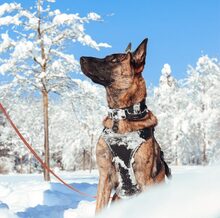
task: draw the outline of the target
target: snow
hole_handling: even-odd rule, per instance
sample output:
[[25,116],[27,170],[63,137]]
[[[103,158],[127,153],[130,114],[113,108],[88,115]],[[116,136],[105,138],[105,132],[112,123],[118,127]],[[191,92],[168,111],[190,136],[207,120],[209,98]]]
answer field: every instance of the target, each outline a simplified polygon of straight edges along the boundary
[[57,1],[55,0],[47,0],[47,2],[54,3]]
[[[134,198],[116,203],[103,211],[97,218],[144,218],[148,217],[153,218],[220,218],[220,188],[219,184],[220,176],[220,166],[198,167],[193,167],[187,166],[185,167],[172,167],[173,175],[173,179],[165,184],[156,186]],[[44,218],[48,217],[55,218],[85,218],[94,217],[95,207],[95,203],[94,199],[86,198],[75,193],[56,181],[46,182],[42,182],[42,175],[35,174],[31,175],[26,174],[22,175],[10,174],[10,175],[0,175],[0,218]],[[98,175],[97,171],[92,171],[91,175],[88,171],[79,171],[75,172],[59,172],[62,178],[79,189],[89,194],[94,195],[97,189]]]
[[171,68],[169,64],[164,64],[164,65],[161,71],[163,75],[166,75],[167,76],[171,74]]
[[81,45],[87,45],[91,47],[92,48],[96,48],[94,49],[100,50],[100,47],[111,48],[111,46],[107,43],[97,43],[93,40],[92,40],[91,36],[90,36],[86,34],[82,35],[81,35],[76,39],[81,43],[83,44]]
[[7,205],[3,203],[2,204],[0,200],[0,212],[1,218],[18,218],[13,212],[9,211],[9,209]]
[[[1,218],[5,217],[9,218],[13,217],[26,218],[44,218],[48,217],[55,218],[68,217],[68,214],[73,212],[71,208],[77,208],[74,212],[74,214],[81,214],[81,211],[86,210],[83,208],[90,208],[90,215],[92,209],[94,215],[95,206],[94,199],[92,198],[82,196],[70,190],[61,184],[55,181],[50,182],[42,182],[42,175],[35,174],[31,175],[26,174],[22,175],[10,174],[11,175],[0,176],[0,216]],[[67,172],[63,173],[59,173],[66,181],[78,189],[94,196],[96,194],[97,184],[97,172],[95,171],[90,174],[87,172],[83,172],[79,172],[75,173]]]
[[1,37],[3,41],[2,42],[0,45],[0,52],[2,52],[12,44],[12,41],[9,36],[8,33],[5,33],[1,34]]
[[42,71],[39,76],[40,80],[41,79],[46,77],[46,72]]
[[0,6],[0,17],[4,15],[5,13],[9,13],[13,11],[14,10],[19,9],[21,8],[20,4],[14,3],[5,3],[1,5]]
[[88,19],[95,20],[93,21],[97,20],[100,20],[101,18],[101,16],[96,13],[92,12],[91,11],[88,15]]
[[220,188],[219,184],[220,174],[220,166],[217,167],[207,167],[205,168],[201,167],[173,168],[175,173],[172,181],[165,185],[161,185],[153,188],[140,195],[136,198],[131,199],[126,201],[122,201],[112,206],[110,210],[108,208],[96,218],[137,218],[144,218],[148,217],[153,218],[220,218]]
[[64,14],[58,14],[54,17],[53,22],[53,24],[57,25],[61,25],[67,22],[68,23],[69,21],[69,23],[73,21],[80,20],[81,18],[77,15],[79,14],[69,14],[71,15],[67,14],[63,13]]
[[102,135],[105,140],[107,144],[118,144],[123,146],[126,145],[127,147],[127,149],[136,149],[139,145],[145,141],[145,139],[141,138],[140,135],[139,131],[137,131],[130,132],[123,134],[115,133],[110,129],[105,129],[105,131],[103,131]]
[[19,16],[17,15],[13,16],[7,16],[0,18],[0,26],[3,25],[10,25],[11,24],[18,25],[22,22],[19,20]]
[[64,212],[64,218],[85,218],[94,217],[95,213],[94,215],[95,209],[95,202],[82,201],[77,205],[79,206],[75,209],[69,209]]
[[14,51],[12,55],[12,57],[16,58],[21,59],[25,57],[30,53],[28,52],[31,52],[33,48],[33,43],[29,41],[25,41],[23,42],[17,43],[15,47]]

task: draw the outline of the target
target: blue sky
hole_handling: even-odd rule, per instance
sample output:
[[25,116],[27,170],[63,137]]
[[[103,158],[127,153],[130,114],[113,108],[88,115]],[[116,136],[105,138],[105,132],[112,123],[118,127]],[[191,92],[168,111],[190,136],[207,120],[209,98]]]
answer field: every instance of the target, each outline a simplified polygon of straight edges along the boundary
[[[106,42],[112,45],[112,48],[105,48],[99,51],[76,44],[70,49],[73,49],[72,53],[78,58],[83,55],[88,56],[92,56],[103,57],[111,53],[123,52],[129,42],[132,42],[133,50],[145,37],[149,37],[147,61],[144,72],[144,76],[148,84],[153,84],[157,86],[163,64],[168,63],[171,65],[173,75],[178,79],[186,77],[187,64],[194,65],[199,57],[203,54],[207,54],[211,57],[216,57],[220,58],[220,0],[186,0],[182,1],[174,0],[111,0],[107,1],[99,0],[57,0],[56,3],[52,4],[52,8],[58,8],[63,12],[78,13],[83,16],[90,12],[95,12],[101,15],[104,21],[92,23],[86,26],[87,32],[98,42]],[[23,7],[29,7],[35,0],[17,0],[16,2],[22,3]],[[4,1],[0,0],[1,3],[6,2],[15,2],[10,0]]]

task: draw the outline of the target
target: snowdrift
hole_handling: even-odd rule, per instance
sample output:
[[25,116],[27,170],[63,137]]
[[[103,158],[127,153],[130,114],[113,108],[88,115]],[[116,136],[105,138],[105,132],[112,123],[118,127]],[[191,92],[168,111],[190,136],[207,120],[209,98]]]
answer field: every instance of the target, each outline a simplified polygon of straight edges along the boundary
[[[220,218],[220,166],[206,167],[192,167],[187,166],[183,167],[172,167],[173,175],[173,179],[165,184],[153,187],[135,198],[116,203],[103,211],[97,218]],[[11,174],[9,175],[0,175],[0,218],[89,218],[94,217],[95,207],[94,199],[85,198],[70,190],[61,184],[55,181],[49,183],[42,181],[42,175],[21,175]],[[74,173],[68,172],[60,172],[61,176],[70,184],[91,195],[95,195],[97,187],[98,177],[97,171],[93,171],[91,175],[87,172],[79,171]]]
[[116,203],[109,209],[107,209],[96,218],[168,218],[220,218],[220,166],[216,167],[209,167],[189,168],[187,171],[181,170],[174,175],[172,181],[165,185],[160,185],[147,191],[136,198],[125,201],[121,201],[120,203]]
[[[86,208],[87,212],[89,205],[93,206],[93,210],[88,213],[94,216],[95,204],[94,199],[87,198],[76,193],[66,187],[55,180],[51,182],[44,182],[41,174],[10,174],[8,175],[0,175],[0,218],[64,218],[68,217],[68,211],[75,209],[73,212],[78,215],[81,214],[85,217],[85,213],[81,213],[81,207]],[[97,186],[97,172],[95,171],[91,174],[88,172],[79,171],[74,173],[68,172],[61,172],[59,173],[67,182],[83,192],[89,193],[94,196],[96,194]]]

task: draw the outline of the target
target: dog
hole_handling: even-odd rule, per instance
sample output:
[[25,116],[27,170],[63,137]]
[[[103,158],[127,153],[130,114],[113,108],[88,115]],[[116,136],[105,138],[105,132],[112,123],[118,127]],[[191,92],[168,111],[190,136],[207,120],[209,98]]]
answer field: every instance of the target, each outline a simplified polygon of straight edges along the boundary
[[145,63],[146,55],[146,51],[148,39],[146,38],[140,44],[134,52],[131,52],[131,43],[127,48],[125,53],[112,54],[104,58],[86,57],[80,57],[81,71],[95,83],[104,86],[106,91],[107,101],[109,109],[108,116],[103,120],[104,129],[98,141],[96,148],[96,158],[99,171],[99,179],[96,204],[96,213],[108,205],[112,190],[115,189],[115,193],[112,199],[114,201],[120,199],[128,198],[134,196],[143,191],[153,184],[165,181],[165,176],[170,177],[171,173],[167,164],[164,160],[163,153],[154,136],[154,128],[157,124],[157,119],[147,107],[145,101],[147,94],[145,81],[142,75]]

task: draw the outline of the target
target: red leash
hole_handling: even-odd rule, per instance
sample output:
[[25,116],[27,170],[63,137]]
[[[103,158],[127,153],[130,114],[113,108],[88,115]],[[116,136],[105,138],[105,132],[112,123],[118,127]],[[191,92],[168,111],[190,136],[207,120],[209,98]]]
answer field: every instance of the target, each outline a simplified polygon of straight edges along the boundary
[[40,163],[44,169],[45,169],[49,172],[57,179],[67,187],[72,190],[76,192],[81,195],[86,196],[84,197],[96,198],[96,196],[93,196],[86,193],[82,192],[79,190],[68,184],[62,179],[51,169],[46,165],[40,157],[35,151],[32,147],[25,139],[20,132],[11,119],[9,115],[5,109],[0,102],[0,109],[3,113],[16,133],[25,145],[30,151],[34,156]]

